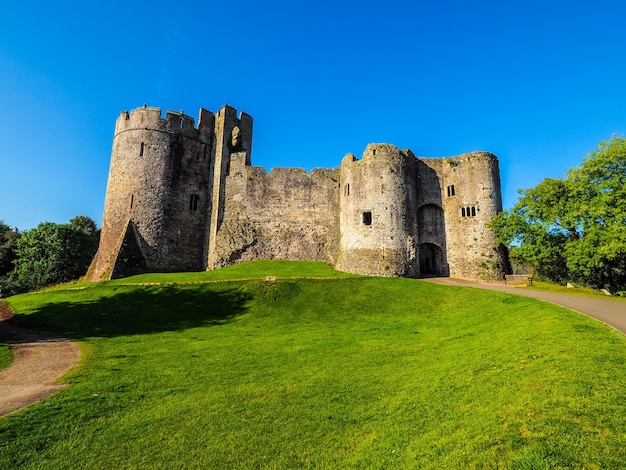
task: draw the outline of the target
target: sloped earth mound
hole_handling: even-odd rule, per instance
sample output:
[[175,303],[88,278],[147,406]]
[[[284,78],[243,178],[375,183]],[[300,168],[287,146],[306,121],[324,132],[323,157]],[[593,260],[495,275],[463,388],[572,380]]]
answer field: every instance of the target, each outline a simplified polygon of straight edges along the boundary
[[[33,404],[65,388],[67,384],[58,383],[58,379],[75,366],[80,358],[81,351],[76,344],[66,339],[32,331],[12,325],[9,321],[13,314],[8,304],[0,299],[0,341],[7,342],[14,357],[11,365],[0,372],[0,417]],[[595,318],[621,331],[626,333],[626,308],[622,302],[599,299],[592,299],[562,294],[545,293],[536,291],[525,291],[507,286],[495,285],[445,278],[435,278],[426,281],[449,285],[459,285],[482,288],[528,296],[558,304]]]

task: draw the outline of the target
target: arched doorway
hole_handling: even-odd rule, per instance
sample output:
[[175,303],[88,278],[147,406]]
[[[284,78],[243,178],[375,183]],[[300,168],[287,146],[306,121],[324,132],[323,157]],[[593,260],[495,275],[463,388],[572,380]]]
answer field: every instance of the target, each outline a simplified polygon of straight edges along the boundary
[[420,272],[422,276],[440,276],[445,274],[443,268],[443,252],[440,247],[432,243],[424,243],[420,245]]
[[441,207],[435,204],[429,203],[421,206],[418,210],[419,255],[420,273],[421,276],[445,276],[449,275],[446,257],[445,220],[444,213]]

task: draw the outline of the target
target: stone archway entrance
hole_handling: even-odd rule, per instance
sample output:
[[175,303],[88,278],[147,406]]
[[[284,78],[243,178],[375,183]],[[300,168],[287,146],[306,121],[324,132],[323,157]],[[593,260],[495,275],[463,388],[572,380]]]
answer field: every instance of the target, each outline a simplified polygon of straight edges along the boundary
[[445,275],[443,267],[444,262],[443,257],[443,250],[438,246],[432,243],[424,243],[420,245],[420,255],[419,259],[420,265],[420,274],[423,276],[440,276]]
[[435,204],[429,203],[421,206],[418,210],[419,261],[421,276],[448,276],[450,271],[447,262],[445,230],[445,220],[444,213],[441,207]]

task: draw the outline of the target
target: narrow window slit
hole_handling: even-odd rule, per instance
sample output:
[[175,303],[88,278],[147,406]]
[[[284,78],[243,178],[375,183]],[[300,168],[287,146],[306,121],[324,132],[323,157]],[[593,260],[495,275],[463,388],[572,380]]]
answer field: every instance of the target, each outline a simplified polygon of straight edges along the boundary
[[372,211],[362,212],[362,223],[365,225],[371,225],[372,223]]
[[191,195],[190,197],[189,206],[189,210],[192,211],[196,211],[198,210],[199,196],[197,195]]

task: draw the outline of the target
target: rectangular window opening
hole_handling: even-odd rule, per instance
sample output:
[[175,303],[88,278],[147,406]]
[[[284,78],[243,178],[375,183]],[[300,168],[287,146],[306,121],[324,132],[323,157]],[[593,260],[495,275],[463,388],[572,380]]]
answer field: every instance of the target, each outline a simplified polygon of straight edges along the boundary
[[190,196],[189,209],[191,211],[196,211],[198,210],[199,196],[197,195],[192,195]]
[[454,185],[450,185],[448,186],[447,187],[447,196],[450,197],[455,196],[455,189]]
[[465,207],[461,207],[461,216],[464,217],[476,217],[477,211],[477,210],[475,206],[469,206]]
[[371,225],[372,223],[372,211],[362,212],[362,223],[365,225]]

